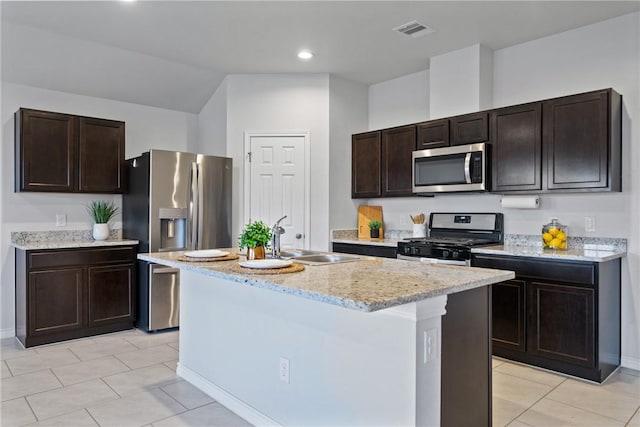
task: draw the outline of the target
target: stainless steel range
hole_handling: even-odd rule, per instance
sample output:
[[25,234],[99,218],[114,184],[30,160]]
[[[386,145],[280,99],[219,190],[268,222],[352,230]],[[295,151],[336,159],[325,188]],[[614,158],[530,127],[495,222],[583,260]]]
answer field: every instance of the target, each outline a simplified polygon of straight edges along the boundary
[[503,213],[431,213],[429,220],[429,237],[423,238],[411,238],[398,243],[397,252],[397,258],[405,260],[444,263],[458,265],[470,265],[472,247],[502,244],[504,232]]

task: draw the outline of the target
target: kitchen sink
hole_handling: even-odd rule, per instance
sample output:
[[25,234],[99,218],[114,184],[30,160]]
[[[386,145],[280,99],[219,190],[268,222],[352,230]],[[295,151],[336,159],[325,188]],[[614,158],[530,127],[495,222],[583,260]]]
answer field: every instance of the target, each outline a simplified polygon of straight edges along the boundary
[[286,259],[302,257],[303,256],[325,254],[325,252],[308,250],[300,249],[287,249],[281,251],[281,257]]
[[295,261],[299,263],[311,265],[322,265],[336,263],[340,263],[357,261],[361,259],[361,257],[352,255],[341,254],[331,253],[318,253],[320,254],[302,256],[295,258]]

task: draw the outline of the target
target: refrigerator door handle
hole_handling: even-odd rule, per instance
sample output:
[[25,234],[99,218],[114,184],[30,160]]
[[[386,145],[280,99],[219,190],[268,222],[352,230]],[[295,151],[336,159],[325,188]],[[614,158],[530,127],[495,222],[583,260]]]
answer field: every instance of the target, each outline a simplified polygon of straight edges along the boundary
[[197,205],[197,218],[196,225],[197,239],[195,249],[199,250],[202,249],[208,249],[208,247],[203,247],[204,242],[204,238],[205,228],[206,227],[204,214],[205,208],[204,181],[204,178],[202,168],[200,164],[197,164],[198,173],[197,176],[197,186],[198,190],[197,197],[198,202]]
[[200,200],[199,199],[199,170],[197,163],[193,162],[191,166],[191,172],[189,176],[188,207],[188,221],[187,228],[188,240],[187,245],[189,249],[197,249],[198,245],[198,237],[199,229],[198,231],[199,220],[198,216]]

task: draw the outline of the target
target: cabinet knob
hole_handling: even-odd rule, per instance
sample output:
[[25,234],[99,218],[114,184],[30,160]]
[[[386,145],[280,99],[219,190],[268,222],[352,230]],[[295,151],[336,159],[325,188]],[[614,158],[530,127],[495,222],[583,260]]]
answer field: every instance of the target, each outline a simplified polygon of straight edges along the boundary
[[304,236],[300,233],[297,233],[295,236],[296,239],[300,239]]

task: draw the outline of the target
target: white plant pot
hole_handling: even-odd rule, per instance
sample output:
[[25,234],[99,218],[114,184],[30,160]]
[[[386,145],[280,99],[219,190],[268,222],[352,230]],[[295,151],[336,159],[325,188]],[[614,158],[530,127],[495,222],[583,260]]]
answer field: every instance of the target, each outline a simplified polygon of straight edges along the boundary
[[106,223],[102,224],[94,224],[93,229],[93,236],[94,240],[100,241],[108,239],[110,233],[109,229],[109,225]]

